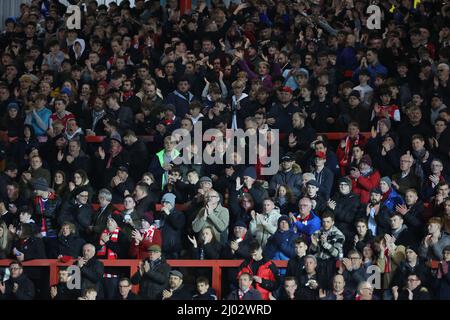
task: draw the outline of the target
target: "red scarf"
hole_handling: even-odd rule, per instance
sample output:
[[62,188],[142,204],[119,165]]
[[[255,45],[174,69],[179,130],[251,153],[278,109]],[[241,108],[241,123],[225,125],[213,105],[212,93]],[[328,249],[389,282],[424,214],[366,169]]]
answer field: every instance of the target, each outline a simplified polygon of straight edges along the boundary
[[100,237],[99,244],[101,245],[101,249],[97,252],[97,256],[104,256],[106,253],[107,255],[106,259],[111,260],[115,260],[119,257],[117,257],[117,253],[113,252],[111,249],[107,248],[105,244],[102,245],[102,241],[101,239],[103,235],[109,235],[110,237],[110,241],[115,242],[119,241],[118,240],[119,231],[121,230],[120,228],[116,228],[113,232],[109,232],[106,228],[102,233]]
[[310,213],[303,219],[302,220],[300,213],[297,217],[297,221],[300,221],[302,223],[307,222],[309,219],[311,214]]
[[[45,206],[41,196],[36,196],[34,199],[34,203],[39,206],[39,212],[42,216],[40,231],[41,234],[45,237],[47,233],[47,231],[46,220],[44,216]],[[47,200],[52,200],[56,199],[56,194],[53,192],[49,192],[49,195]]]
[[345,169],[349,163],[350,161],[350,153],[354,145],[359,145],[359,133],[356,138],[354,140],[347,136],[345,140],[346,145],[344,151],[344,157],[341,159],[339,164],[341,169],[341,175],[345,177]]
[[386,201],[391,193],[392,189],[390,188],[387,192],[382,195],[382,202]]
[[110,156],[107,163],[106,168],[110,168],[111,167],[111,163],[114,157],[116,157],[122,150],[123,149],[122,146],[119,146],[117,150],[118,151],[114,151],[112,148],[110,151]]
[[385,260],[385,264],[384,273],[390,273],[391,271],[391,260],[390,256],[389,249],[386,248],[384,251]]
[[147,231],[143,232],[142,237],[143,235],[143,240],[146,240],[150,242],[154,242],[153,241],[154,234],[156,230],[157,229],[155,225],[152,225]]

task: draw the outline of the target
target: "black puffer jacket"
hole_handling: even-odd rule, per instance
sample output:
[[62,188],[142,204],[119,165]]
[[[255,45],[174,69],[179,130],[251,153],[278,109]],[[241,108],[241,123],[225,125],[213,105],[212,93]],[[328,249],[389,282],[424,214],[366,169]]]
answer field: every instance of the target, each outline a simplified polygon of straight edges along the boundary
[[46,202],[42,202],[41,197],[35,197],[33,202],[34,206],[34,215],[33,219],[41,230],[42,220],[44,217],[47,231],[47,236],[50,236],[52,234],[56,235],[57,225],[57,216],[59,208],[61,204],[60,198],[54,193],[50,193],[49,197]]
[[70,235],[66,237],[62,235],[58,237],[58,251],[55,256],[49,258],[55,258],[60,255],[66,256],[70,256],[74,258],[76,258],[82,255],[82,248],[85,243],[85,240],[76,235],[72,234],[70,234]]
[[139,293],[140,298],[148,300],[155,300],[159,298],[163,290],[168,286],[168,282],[170,267],[166,262],[164,258],[162,258],[155,262],[153,266],[151,266],[149,271],[141,275],[139,271],[134,274],[131,279],[132,284],[140,286]]
[[185,224],[185,218],[184,214],[179,212],[173,209],[169,215],[163,214],[160,215],[161,221],[162,248],[163,253],[167,256],[168,255],[176,254],[181,250],[183,233]]
[[[358,195],[351,193],[344,195],[339,192],[331,199],[336,202],[336,206],[333,211],[335,218],[335,224],[338,229],[345,235],[346,239],[350,238],[353,232],[355,218],[357,214],[360,204],[360,199]],[[327,210],[331,210],[329,207]]]

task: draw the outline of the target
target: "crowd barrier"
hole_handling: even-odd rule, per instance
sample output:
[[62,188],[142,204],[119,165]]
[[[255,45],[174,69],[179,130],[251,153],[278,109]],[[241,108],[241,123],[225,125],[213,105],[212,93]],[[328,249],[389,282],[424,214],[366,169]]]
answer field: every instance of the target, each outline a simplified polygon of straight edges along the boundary
[[[173,268],[179,268],[183,267],[188,268],[212,268],[212,281],[211,285],[220,300],[222,296],[222,272],[224,268],[240,267],[242,260],[169,260],[166,262]],[[74,265],[74,260],[67,262],[61,262],[55,259],[38,259],[34,260],[23,262],[23,267],[49,267],[49,286],[56,285],[58,282],[58,273],[59,267]],[[140,260],[134,259],[124,259],[120,260],[101,260],[105,267],[129,267],[129,276],[130,278],[138,271]],[[432,269],[437,269],[440,261],[430,260],[426,264]],[[286,268],[288,261],[276,260],[274,262],[278,268]],[[6,259],[0,259],[0,267],[7,267],[12,260]],[[139,289],[139,285],[136,285],[131,288],[133,292],[137,293]]]
[[[179,268],[183,267],[188,268],[212,268],[212,281],[211,286],[214,288],[219,299],[222,297],[222,272],[223,268],[239,267],[243,260],[169,260],[166,262],[173,268]],[[61,262],[55,259],[37,259],[34,260],[23,262],[23,267],[49,267],[49,272],[50,286],[56,285],[58,282],[58,271],[60,267],[73,265],[74,260],[67,262]],[[140,260],[134,259],[123,259],[121,260],[101,260],[105,267],[129,267],[129,278],[138,271]],[[287,261],[274,261],[278,268],[287,268]],[[7,267],[12,260],[6,259],[0,259],[0,267]],[[137,285],[132,287],[132,291],[136,293],[138,292],[139,286]]]

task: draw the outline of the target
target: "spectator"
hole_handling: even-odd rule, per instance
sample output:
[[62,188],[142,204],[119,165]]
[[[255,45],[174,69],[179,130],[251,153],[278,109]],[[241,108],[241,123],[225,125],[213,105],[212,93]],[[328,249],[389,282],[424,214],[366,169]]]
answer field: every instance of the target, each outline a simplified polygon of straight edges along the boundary
[[82,253],[82,248],[85,244],[85,240],[78,235],[75,225],[69,222],[65,222],[62,226],[58,238],[58,250],[55,254],[50,257],[55,258],[56,256],[59,260],[63,261],[78,258]]
[[113,206],[111,202],[112,196],[111,192],[107,189],[101,189],[98,194],[99,208],[92,218],[92,224],[86,228],[90,241],[97,244],[100,235],[106,227],[107,219],[114,211]]
[[197,233],[205,227],[207,226],[211,226],[214,232],[215,237],[216,236],[220,243],[225,244],[228,238],[228,234],[229,214],[228,209],[224,208],[220,203],[219,194],[214,190],[210,190],[206,195],[205,203],[205,207],[200,210],[197,215],[192,224],[193,231]]
[[218,259],[222,250],[222,245],[217,240],[214,236],[212,227],[207,226],[202,229],[200,234],[199,241],[195,237],[189,237],[188,235],[189,240],[192,244],[192,253],[191,255],[193,259],[205,260],[206,259]]
[[295,232],[290,229],[289,217],[283,214],[278,220],[278,228],[276,232],[269,238],[266,245],[264,249],[264,256],[270,259],[277,260],[289,260],[295,256],[295,241],[298,236]]
[[399,292],[397,287],[392,288],[394,300],[430,300],[431,297],[427,288],[422,285],[420,277],[415,273],[411,273],[408,277],[407,284],[404,289]]
[[448,272],[448,266],[450,259],[450,246],[445,246],[442,252],[443,258],[439,265],[438,272],[436,278],[437,278],[436,283],[437,281],[438,292],[437,297],[442,300],[448,300],[450,291],[449,292],[448,277],[449,273]]
[[250,222],[249,230],[255,239],[259,242],[264,249],[269,238],[276,232],[278,224],[278,220],[280,217],[279,209],[275,207],[274,202],[270,199],[265,199],[263,202],[263,210],[261,214],[253,211],[251,213],[252,220]]
[[319,191],[327,202],[330,197],[334,179],[334,175],[332,171],[325,166],[326,158],[326,153],[318,151],[320,152],[316,152],[314,160],[314,170],[311,172],[314,174],[315,178],[319,185]]
[[307,250],[308,250],[308,246],[305,240],[301,238],[297,238],[294,243],[295,245],[295,256],[290,259],[289,260],[286,271],[286,277],[293,276],[298,280],[300,271],[303,269],[304,264]]
[[[117,214],[112,214],[107,219],[106,227],[100,235],[98,242],[98,249],[96,255],[98,259],[113,260],[122,259],[126,258],[129,246],[128,237],[122,232],[120,227],[122,224],[121,216]],[[104,299],[111,300],[118,294],[119,274],[120,271],[113,267],[107,267],[103,275],[104,295]]]
[[79,289],[74,288],[70,289],[68,285],[69,279],[69,272],[66,267],[61,267],[58,272],[58,284],[50,288],[50,298],[53,300],[75,300],[79,297],[81,293]]
[[121,278],[119,281],[119,299],[117,300],[138,300],[138,296],[134,293],[130,291],[132,287],[130,279],[126,278]]
[[88,243],[83,246],[83,251],[82,256],[77,259],[74,264],[80,268],[81,276],[81,290],[86,290],[90,288],[95,288],[95,290],[98,294],[100,299],[103,298],[103,287],[102,282],[104,271],[104,264],[95,258],[96,253],[94,245]]
[[418,257],[419,249],[417,246],[408,246],[406,249],[406,257],[405,261],[401,261],[394,275],[392,282],[393,287],[404,288],[407,284],[408,279],[408,275],[414,273],[418,274],[424,283],[429,285],[431,277],[431,272],[425,264],[423,260]]
[[14,261],[9,264],[9,268],[11,276],[7,281],[0,283],[0,299],[5,300],[33,300],[35,296],[35,289],[33,283],[23,272],[23,268],[21,263],[17,261]]
[[58,224],[62,226],[63,223],[68,222],[73,224],[77,231],[82,237],[86,237],[88,228],[91,224],[92,220],[93,212],[91,205],[88,203],[89,193],[89,189],[85,187],[80,187],[73,190],[74,199],[63,203],[60,209],[58,220]]
[[274,293],[274,295],[271,294],[270,297],[271,300],[300,300],[298,287],[297,280],[295,277],[285,277],[283,285]]
[[353,296],[353,292],[346,288],[346,283],[343,276],[341,275],[335,275],[333,278],[333,288],[330,292],[326,292],[322,289],[320,289],[319,296],[320,300],[352,300]]
[[405,196],[405,204],[396,206],[396,212],[399,212],[402,216],[404,220],[405,225],[409,228],[414,235],[414,239],[419,239],[423,236],[424,232],[424,227],[423,229],[425,218],[424,205],[422,201],[418,199],[418,195],[416,190],[412,189],[407,189]]
[[298,235],[303,237],[310,241],[310,238],[313,233],[320,229],[320,217],[316,216],[312,208],[312,203],[309,198],[303,197],[305,198],[300,199],[298,204],[299,208],[299,213],[290,215],[291,220]]
[[413,157],[409,154],[404,154],[400,159],[400,168],[401,172],[393,175],[392,178],[392,186],[401,196],[405,195],[407,189],[414,189],[420,192],[421,186],[421,181],[419,177],[411,170],[413,163]]
[[372,285],[368,282],[364,281],[359,283],[356,296],[355,295],[355,300],[360,301],[366,301],[377,300],[376,296],[373,295],[374,291],[374,289]]
[[239,275],[238,281],[239,283],[239,288],[231,292],[227,298],[227,300],[263,300],[261,294],[259,290],[253,289],[252,285],[254,277],[248,272],[244,272]]
[[287,185],[293,192],[297,197],[300,193],[301,183],[301,176],[297,173],[295,173],[293,169],[293,165],[295,162],[291,155],[286,155],[281,158],[281,163],[282,169],[278,173],[274,175],[270,182],[269,186],[269,190],[275,193],[278,185]]
[[[162,208],[158,217],[159,219],[159,228],[162,238],[162,251],[166,258],[176,259],[180,257],[181,246],[182,242],[182,234],[185,224],[185,216],[175,208],[175,196],[170,193],[166,193],[161,199]],[[157,227],[158,223],[156,223]]]
[[0,222],[0,257],[1,259],[5,259],[9,257],[11,251],[12,241],[12,235],[9,231],[7,226],[4,222]]
[[355,292],[359,283],[368,280],[370,273],[363,264],[362,255],[361,253],[355,250],[351,250],[348,254],[348,258],[344,258],[341,263],[338,272],[340,274],[342,274],[347,284],[347,288],[353,292]]
[[262,208],[261,205],[264,199],[268,197],[267,191],[258,183],[256,181],[257,177],[256,175],[256,171],[255,167],[248,167],[242,172],[243,182],[241,185],[241,180],[239,176],[236,180],[236,190],[239,195],[243,193],[249,193],[252,195],[255,205],[256,203],[255,210],[259,212]]
[[380,175],[378,171],[372,167],[372,161],[369,155],[364,155],[361,160],[359,164],[358,168],[352,168],[350,171],[350,177],[352,181],[352,191],[357,195],[359,195],[362,204],[365,204],[369,202],[370,194],[371,190],[377,187],[380,181]]
[[348,241],[351,237],[352,233],[356,216],[359,209],[360,203],[358,196],[351,192],[352,184],[351,180],[347,177],[343,177],[338,181],[339,189],[339,193],[337,193],[327,202],[327,206],[326,210],[330,211],[334,214],[336,222],[336,227],[343,232],[344,236]]
[[170,267],[165,260],[161,253],[161,247],[155,244],[148,248],[148,258],[140,262],[139,267],[139,271],[135,273],[131,279],[133,285],[139,284],[139,297],[142,299],[151,300],[155,300],[159,298],[165,288],[167,287],[168,283]]
[[188,300],[192,298],[192,294],[190,290],[183,284],[183,275],[180,271],[176,270],[172,270],[169,274],[169,287],[162,291],[162,300]]
[[200,277],[196,279],[196,283],[197,293],[193,295],[192,300],[207,300],[212,301],[217,300],[217,297],[215,293],[215,290],[209,286],[209,280],[204,277]]
[[303,196],[310,199],[312,203],[312,208],[319,216],[322,214],[326,207],[327,202],[324,198],[324,196],[320,193],[319,192],[320,185],[317,180],[312,179],[306,183],[306,192]]
[[161,246],[162,240],[161,229],[160,231],[154,223],[153,225],[153,216],[149,213],[144,215],[140,221],[140,230],[133,226],[130,236],[131,236],[131,243],[129,253],[130,257],[139,259],[143,259],[148,258],[148,251],[151,246],[155,244]]
[[[355,222],[355,228],[356,232],[355,232],[353,237],[347,239],[348,242],[352,241],[352,245],[354,245],[350,248],[358,250],[361,254],[364,252],[364,248],[369,244],[369,245],[372,243],[374,236],[372,232],[373,231],[368,228],[368,224],[367,219],[363,218],[358,218]],[[344,250],[348,252],[350,250]]]
[[421,243],[419,254],[422,259],[430,259],[439,261],[443,259],[442,250],[446,247],[450,245],[450,235],[443,230],[443,220],[439,217],[433,217],[428,220],[427,228],[428,234],[426,235]]
[[255,283],[255,288],[261,295],[262,300],[269,300],[270,293],[277,289],[279,284],[279,275],[278,270],[273,261],[267,258],[262,255],[263,251],[261,246],[258,242],[254,241],[250,246],[251,259],[243,261],[240,267],[240,270],[238,274],[239,284],[241,284],[241,279],[242,275],[248,273],[252,278]]

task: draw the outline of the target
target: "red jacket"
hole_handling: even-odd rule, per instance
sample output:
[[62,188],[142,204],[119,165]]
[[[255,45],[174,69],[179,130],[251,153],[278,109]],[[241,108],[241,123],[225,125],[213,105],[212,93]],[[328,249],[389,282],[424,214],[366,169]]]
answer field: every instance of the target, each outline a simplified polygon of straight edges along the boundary
[[349,166],[352,161],[352,149],[354,145],[359,145],[363,148],[367,142],[367,139],[362,134],[358,134],[358,138],[356,139],[350,139],[348,135],[343,139],[346,143],[346,145],[343,149],[339,143],[338,147],[336,151],[336,154],[341,172],[341,175],[344,176],[346,167]]
[[[264,264],[259,267],[257,271],[256,276],[271,281],[276,281],[276,280],[275,276],[270,268],[270,265],[274,263],[270,260]],[[257,290],[260,292],[263,300],[269,300],[270,291],[261,287],[259,283],[253,282],[256,283],[255,288]],[[237,279],[243,273],[250,273],[248,274],[255,275],[252,271],[251,264],[253,263],[253,259],[251,260],[250,260],[249,264],[242,268],[239,272],[237,276]]]
[[132,240],[130,247],[129,253],[130,257],[143,260],[149,257],[148,250],[149,247],[156,244],[162,247],[162,241],[161,234],[160,230],[156,229],[154,233],[154,234],[151,242],[147,239],[142,240],[139,244],[140,245],[136,245],[134,240]]
[[370,191],[378,186],[381,178],[379,173],[376,169],[375,171],[371,173],[368,177],[365,177],[361,175],[358,179],[352,179],[352,192],[360,196],[360,202],[365,204],[369,202],[370,198]]

